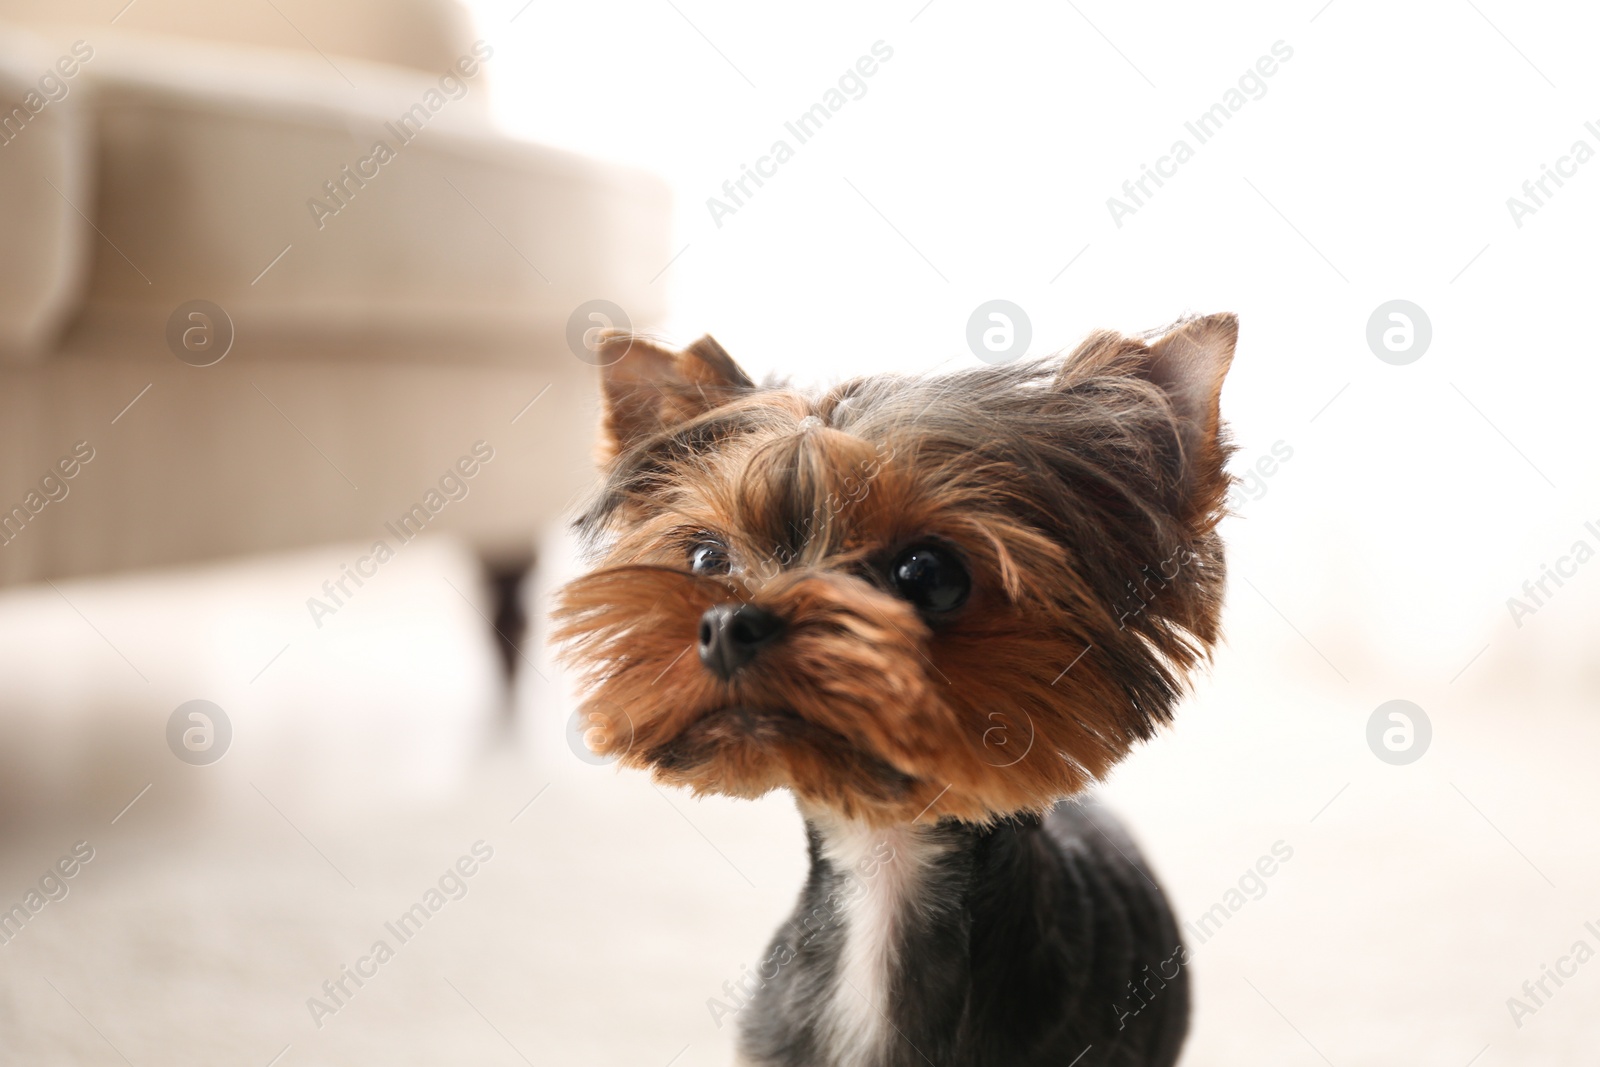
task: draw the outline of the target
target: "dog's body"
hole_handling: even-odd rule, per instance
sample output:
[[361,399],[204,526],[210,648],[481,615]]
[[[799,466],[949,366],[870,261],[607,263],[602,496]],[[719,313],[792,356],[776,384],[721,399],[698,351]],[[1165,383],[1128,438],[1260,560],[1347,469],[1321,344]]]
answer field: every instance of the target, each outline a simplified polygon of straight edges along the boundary
[[1122,829],[1095,805],[1067,801],[1043,818],[1023,816],[986,829],[954,822],[886,832],[821,816],[807,822],[812,869],[796,911],[773,941],[756,976],[762,983],[741,1015],[741,1052],[748,1064],[764,1067],[912,1067],[926,1063],[998,1067],[1171,1065],[1181,1048],[1189,1007],[1188,979],[1176,924],[1162,895]]
[[795,793],[810,832],[812,872],[795,919],[772,945],[739,1012],[744,1059],[753,1067],[1023,1067],[1034,1064],[1171,1067],[1180,1047],[1188,1013],[1186,959],[1167,905],[1131,843],[1103,812],[1069,803],[1170,717],[1187,675],[1216,642],[1225,566],[1216,529],[1229,483],[1218,398],[1238,330],[1231,315],[1187,322],[1154,342],[1097,333],[1065,360],[978,369],[935,379],[859,378],[819,396],[754,384],[710,337],[677,353],[622,334],[603,341],[605,487],[579,525],[606,549],[600,566],[564,589],[557,614],[568,660],[585,668],[597,748],[695,791],[754,797],[782,787]]

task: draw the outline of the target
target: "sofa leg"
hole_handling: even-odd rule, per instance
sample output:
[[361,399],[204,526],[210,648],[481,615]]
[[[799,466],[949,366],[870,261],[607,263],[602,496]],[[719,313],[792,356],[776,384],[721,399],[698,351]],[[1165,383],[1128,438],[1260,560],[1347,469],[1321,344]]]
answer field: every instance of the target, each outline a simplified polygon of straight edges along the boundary
[[494,639],[500,655],[504,685],[504,709],[507,719],[514,713],[516,686],[520,668],[525,662],[528,654],[522,647],[528,631],[527,580],[534,563],[533,553],[498,555],[481,559],[493,599],[493,617]]

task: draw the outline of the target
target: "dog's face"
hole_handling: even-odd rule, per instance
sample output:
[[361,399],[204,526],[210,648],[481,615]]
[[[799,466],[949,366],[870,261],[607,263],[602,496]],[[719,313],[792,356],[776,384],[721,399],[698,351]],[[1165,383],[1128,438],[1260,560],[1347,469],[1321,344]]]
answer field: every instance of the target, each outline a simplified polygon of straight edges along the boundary
[[1218,396],[1237,333],[1231,315],[1188,322],[1152,344],[1102,332],[1064,360],[978,369],[933,378],[863,377],[818,396],[755,386],[710,337],[676,353],[624,335],[605,341],[605,486],[580,524],[602,548],[597,567],[562,590],[556,613],[565,658],[584,672],[591,743],[664,781],[746,798],[786,786],[806,803],[882,824],[951,816],[978,822],[1047,805],[1086,786],[1169,717],[1187,672],[1215,642],[1224,570],[1216,532],[1228,486]]

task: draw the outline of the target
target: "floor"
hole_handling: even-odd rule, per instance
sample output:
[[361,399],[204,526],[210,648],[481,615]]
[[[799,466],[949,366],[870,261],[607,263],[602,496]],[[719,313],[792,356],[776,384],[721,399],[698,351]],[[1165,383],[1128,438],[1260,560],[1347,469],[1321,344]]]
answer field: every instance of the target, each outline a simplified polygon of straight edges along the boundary
[[[43,901],[0,951],[0,1060],[8,1064],[279,1065],[563,1064],[694,1067],[731,1062],[733,1026],[716,1024],[706,1002],[753,960],[793,899],[804,871],[800,823],[784,795],[753,804],[694,800],[581,758],[568,744],[566,694],[535,635],[514,716],[506,717],[482,617],[488,600],[468,554],[440,539],[395,562],[319,628],[303,604],[348,555],[341,548],[177,573],[23,589],[0,596],[0,907]],[[1534,1007],[1522,988],[1584,943],[1600,949],[1600,862],[1591,825],[1600,804],[1600,720],[1591,688],[1521,698],[1496,668],[1427,697],[1435,736],[1424,759],[1393,767],[1367,750],[1366,719],[1388,692],[1368,691],[1345,650],[1314,632],[1315,648],[1247,590],[1233,592],[1229,644],[1170,733],[1134,756],[1104,791],[1142,840],[1183,917],[1207,931],[1192,940],[1199,993],[1187,1067],[1577,1064],[1600,1046],[1600,963],[1567,961]],[[176,759],[165,738],[173,708],[195,698],[223,707],[233,731],[225,757],[204,766]],[[419,902],[427,921],[393,926]],[[1267,878],[1252,872],[1269,855],[1281,860]],[[1324,650],[1357,682],[1340,682]]]

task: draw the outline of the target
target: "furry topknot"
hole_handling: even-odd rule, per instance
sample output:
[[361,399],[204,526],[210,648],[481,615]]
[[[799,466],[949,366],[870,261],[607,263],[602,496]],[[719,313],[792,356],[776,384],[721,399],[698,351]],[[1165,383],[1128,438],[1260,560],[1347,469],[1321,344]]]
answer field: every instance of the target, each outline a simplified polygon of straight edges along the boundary
[[[599,554],[596,569],[563,589],[556,612],[565,657],[582,671],[599,748],[694,790],[752,797],[782,787],[842,815],[884,825],[949,816],[977,823],[1038,810],[1089,785],[1170,716],[1187,674],[1216,642],[1225,565],[1215,529],[1225,505],[1229,448],[1217,401],[1238,333],[1231,314],[1184,322],[1152,343],[1102,331],[1064,357],[921,378],[887,375],[858,378],[818,395],[754,384],[709,336],[678,353],[626,334],[605,337],[604,485],[579,524]],[[707,608],[742,600],[783,621],[783,638],[726,680],[690,654]],[[885,575],[898,551],[920,542],[947,546],[971,574],[971,595],[959,610],[931,617],[897,594]],[[727,574],[694,574],[689,553],[709,540],[727,553]]]

